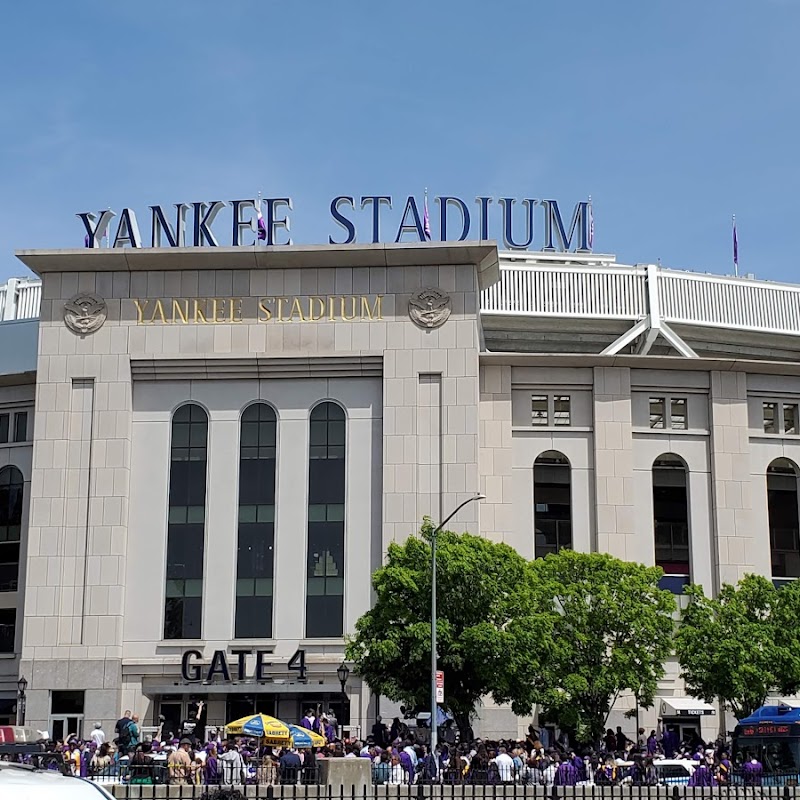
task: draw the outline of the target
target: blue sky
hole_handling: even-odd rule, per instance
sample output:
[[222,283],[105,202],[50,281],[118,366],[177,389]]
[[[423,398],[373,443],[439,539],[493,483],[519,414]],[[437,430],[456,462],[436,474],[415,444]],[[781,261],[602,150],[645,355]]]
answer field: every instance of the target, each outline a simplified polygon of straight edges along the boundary
[[[132,206],[147,237],[149,204],[289,195],[293,198],[292,231],[295,242],[324,242],[338,231],[327,209],[334,195],[390,194],[396,198],[389,228],[398,225],[398,200],[427,188],[435,195],[555,198],[565,207],[593,195],[597,252],[614,253],[624,263],[649,262],[710,272],[731,271],[731,213],[737,214],[741,269],[769,279],[795,281],[796,197],[800,175],[797,147],[800,85],[795,53],[800,14],[799,0],[572,0],[482,0],[340,0],[227,0],[139,0],[129,3],[46,0],[39,3],[9,3],[4,10],[0,61],[0,279],[26,271],[13,256],[13,249],[81,246],[84,235],[75,212]],[[221,239],[229,238],[227,214],[220,214]]]

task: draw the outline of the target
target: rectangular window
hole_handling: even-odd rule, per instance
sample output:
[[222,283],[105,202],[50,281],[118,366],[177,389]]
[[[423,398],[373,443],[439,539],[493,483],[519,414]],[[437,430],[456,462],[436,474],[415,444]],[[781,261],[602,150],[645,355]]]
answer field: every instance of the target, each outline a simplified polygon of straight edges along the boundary
[[544,395],[532,395],[531,400],[531,424],[534,426],[548,426],[548,397]]
[[570,396],[554,396],[554,412],[553,410],[554,425],[559,426],[568,426],[571,424],[570,405]]
[[677,430],[688,430],[687,407],[687,398],[671,398],[670,405],[670,428]]
[[[19,554],[19,550],[20,546],[18,541],[6,541],[0,540],[0,592],[10,592],[18,590]],[[4,530],[0,527],[0,534]]]
[[0,609],[0,653],[15,653],[15,637],[16,609]]
[[9,414],[5,413],[0,415],[0,444],[8,443],[9,439]]
[[795,404],[784,404],[783,409],[784,434],[789,435],[796,435],[798,432],[797,426],[798,422],[798,406]]
[[27,412],[17,412],[14,417],[14,442],[25,442],[27,439]]
[[84,714],[85,692],[81,690],[53,690],[51,694],[51,714]]
[[665,428],[665,406],[666,402],[664,397],[651,397],[649,401],[649,427],[652,429],[661,429]]
[[763,428],[765,433],[777,433],[777,403],[773,402],[765,402],[762,404],[763,412]]

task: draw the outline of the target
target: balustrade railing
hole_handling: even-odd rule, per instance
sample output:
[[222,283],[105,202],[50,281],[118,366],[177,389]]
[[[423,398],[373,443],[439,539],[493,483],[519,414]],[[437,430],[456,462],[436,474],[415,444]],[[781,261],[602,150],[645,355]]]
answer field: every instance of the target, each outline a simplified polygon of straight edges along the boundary
[[656,268],[649,273],[657,282],[654,294],[648,284],[647,268],[604,264],[596,266],[527,263],[523,265],[504,263],[501,256],[500,281],[482,292],[481,310],[484,315],[500,315],[621,320],[640,320],[651,312],[651,296],[657,300],[659,317],[667,322],[691,325],[740,329],[760,332],[800,335],[800,286],[741,278],[700,274]]

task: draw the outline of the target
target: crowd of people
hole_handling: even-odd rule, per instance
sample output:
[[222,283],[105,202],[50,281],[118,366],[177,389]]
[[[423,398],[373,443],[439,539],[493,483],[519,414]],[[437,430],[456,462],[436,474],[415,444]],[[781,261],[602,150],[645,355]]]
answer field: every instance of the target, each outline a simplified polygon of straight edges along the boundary
[[[563,735],[550,746],[543,743],[539,732],[531,725],[525,740],[476,741],[459,744],[443,743],[433,757],[424,746],[393,735],[398,729],[397,719],[388,733],[379,718],[370,741],[362,747],[359,755],[372,758],[374,782],[381,784],[439,783],[518,784],[535,786],[618,785],[656,785],[663,777],[658,770],[659,763],[669,758],[691,764],[689,786],[705,787],[731,785],[735,768],[730,758],[730,745],[722,739],[708,745],[696,736],[682,742],[673,731],[652,730],[648,737],[641,728],[634,743],[618,727],[616,732],[608,730],[599,748],[571,748]],[[764,766],[754,757],[735,767],[743,785],[761,786]]]
[[158,730],[155,736],[142,736],[137,716],[128,712],[116,723],[114,736],[108,738],[98,722],[87,739],[52,743],[50,749],[62,755],[65,768],[79,776],[123,781],[132,784],[168,783],[181,785],[280,784],[317,784],[322,760],[332,758],[369,758],[373,782],[380,785],[440,784],[514,784],[549,787],[588,784],[607,786],[622,784],[654,785],[660,782],[659,767],[668,758],[691,764],[689,786],[708,787],[730,785],[736,772],[739,784],[761,786],[764,768],[754,756],[734,765],[729,744],[722,739],[708,745],[696,735],[682,742],[672,730],[639,730],[635,742],[620,730],[608,730],[599,748],[573,748],[565,736],[551,742],[548,732],[530,726],[525,740],[457,742],[443,730],[442,743],[433,754],[398,717],[388,728],[379,716],[367,739],[340,739],[330,717],[308,710],[298,724],[326,736],[326,746],[317,748],[275,747],[248,736],[221,738],[217,729],[204,727],[202,706],[181,726],[178,737]]

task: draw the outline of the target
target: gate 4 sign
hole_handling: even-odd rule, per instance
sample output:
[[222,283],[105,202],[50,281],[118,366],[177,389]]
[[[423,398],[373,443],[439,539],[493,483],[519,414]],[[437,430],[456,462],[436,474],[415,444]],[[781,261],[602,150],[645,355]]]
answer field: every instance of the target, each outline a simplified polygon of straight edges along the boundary
[[435,680],[436,687],[436,691],[435,691],[437,703],[444,703],[444,672],[440,670],[436,672],[436,682]]
[[[203,656],[200,650],[190,649],[183,652],[181,663],[181,677],[186,683],[215,682],[229,683],[233,680],[263,682],[274,680],[276,664],[266,659],[273,654],[273,648],[267,649],[235,648],[228,650],[215,650],[208,665],[199,662]],[[286,670],[296,673],[300,682],[307,682],[307,669],[304,649],[298,649],[286,664]],[[247,664],[255,655],[254,663]],[[234,668],[232,677],[231,662]]]

